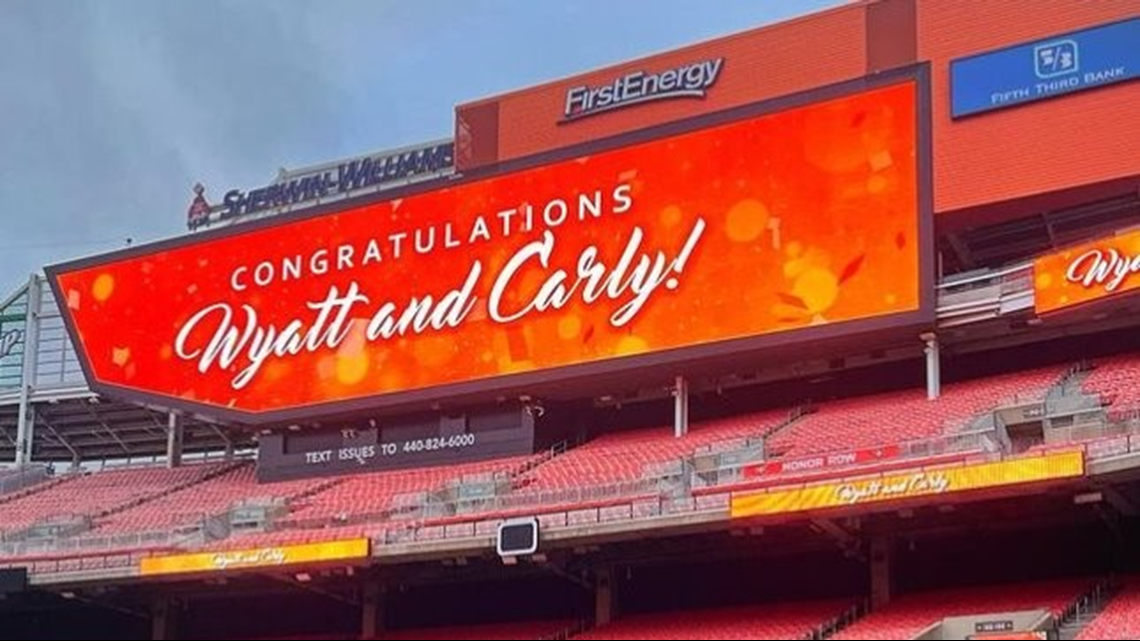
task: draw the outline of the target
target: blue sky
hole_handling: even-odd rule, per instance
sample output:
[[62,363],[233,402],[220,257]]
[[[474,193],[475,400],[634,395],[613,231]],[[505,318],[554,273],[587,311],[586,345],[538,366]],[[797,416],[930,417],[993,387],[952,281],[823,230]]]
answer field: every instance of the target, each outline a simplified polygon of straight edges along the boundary
[[203,181],[214,201],[229,187],[255,187],[270,181],[280,166],[295,167],[451,135],[453,104],[842,4],[836,0],[647,0],[550,2],[543,0],[327,0],[302,2],[298,0],[103,0],[96,2],[0,1],[0,299],[43,264],[121,247],[129,237],[137,243],[182,233],[193,182]]

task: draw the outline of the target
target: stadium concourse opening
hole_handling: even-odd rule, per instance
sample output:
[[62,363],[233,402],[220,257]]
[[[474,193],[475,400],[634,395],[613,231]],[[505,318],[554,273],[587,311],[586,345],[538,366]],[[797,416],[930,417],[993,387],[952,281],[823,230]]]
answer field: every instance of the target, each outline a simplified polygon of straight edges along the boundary
[[[1140,639],[1140,341],[1140,155],[1120,141],[1138,140],[1140,18],[1127,2],[869,0],[454,107],[454,138],[281,173],[276,183],[210,201],[198,185],[187,235],[49,266],[0,302],[0,460],[0,528],[0,639],[714,639]],[[356,167],[371,167],[368,181],[344,180]]]

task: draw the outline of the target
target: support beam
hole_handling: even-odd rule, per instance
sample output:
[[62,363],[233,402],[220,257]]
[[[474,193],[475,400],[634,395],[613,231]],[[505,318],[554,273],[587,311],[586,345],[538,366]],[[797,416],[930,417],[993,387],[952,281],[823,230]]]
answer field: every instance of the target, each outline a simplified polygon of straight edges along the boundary
[[19,402],[17,420],[17,437],[15,462],[18,467],[32,462],[35,424],[30,400],[36,377],[40,311],[41,305],[41,289],[38,276],[32,274],[27,284],[23,358],[21,374]]
[[380,638],[384,630],[384,592],[382,586],[377,581],[371,581],[365,584],[362,597],[361,610],[362,614],[361,639],[375,639]]
[[[120,447],[124,455],[129,458],[132,453],[128,446],[106,420],[102,414],[94,409],[96,406],[88,402],[85,406],[87,412],[91,417],[94,423],[101,427],[104,433]],[[92,433],[95,433],[93,429]]]
[[891,540],[886,536],[877,536],[871,539],[870,546],[871,601],[873,610],[877,610],[889,604],[892,597],[892,557]]
[[181,466],[182,460],[184,432],[183,418],[180,412],[171,412],[169,415],[167,437],[167,467],[173,469]]
[[168,597],[159,597],[153,604],[151,621],[152,627],[152,631],[151,638],[156,641],[162,641],[171,640],[176,638],[175,629],[175,619],[176,611],[172,600]]
[[232,462],[235,454],[235,445],[233,439],[223,430],[218,425],[210,423],[211,430],[224,442],[224,460],[227,462]]
[[843,527],[831,520],[827,519],[816,519],[811,522],[820,530],[835,541],[840,550],[847,552],[857,553],[858,543],[856,538]]
[[937,335],[931,332],[922,334],[920,337],[925,343],[924,351],[926,358],[926,371],[927,395],[929,400],[937,400],[941,395],[941,378],[940,355],[940,347]]
[[616,616],[616,589],[614,583],[614,572],[612,566],[606,566],[597,570],[595,574],[595,625],[599,627],[611,623]]
[[42,417],[36,417],[42,419],[44,425],[54,438],[68,450],[72,457],[71,466],[71,471],[77,471],[80,467],[82,460],[80,452],[47,420]]
[[1097,484],[1105,499],[1108,503],[1122,515],[1129,518],[1134,518],[1140,514],[1140,510],[1135,503],[1115,487],[1102,484]]
[[676,376],[674,392],[675,405],[674,420],[674,433],[676,438],[680,438],[686,435],[689,430],[689,381],[683,376]]

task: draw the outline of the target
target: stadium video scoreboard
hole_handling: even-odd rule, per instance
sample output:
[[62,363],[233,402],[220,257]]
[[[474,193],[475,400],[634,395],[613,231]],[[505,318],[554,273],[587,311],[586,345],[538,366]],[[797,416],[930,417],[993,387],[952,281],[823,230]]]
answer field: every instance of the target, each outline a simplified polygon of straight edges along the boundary
[[674,124],[560,154],[561,158],[386,194],[59,265],[47,270],[90,383],[104,393],[247,423],[267,423],[446,398],[463,393],[525,391],[526,385],[750,353],[773,346],[928,323],[934,318],[930,244],[925,69],[910,69]]

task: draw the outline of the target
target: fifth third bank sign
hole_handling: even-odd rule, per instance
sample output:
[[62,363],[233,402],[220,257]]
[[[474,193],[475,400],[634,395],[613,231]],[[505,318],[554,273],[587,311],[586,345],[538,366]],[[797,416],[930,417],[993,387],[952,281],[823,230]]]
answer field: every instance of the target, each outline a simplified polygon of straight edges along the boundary
[[951,117],[956,118],[1017,105],[1135,79],[1140,76],[1140,17],[1130,19],[955,60],[951,64]]

